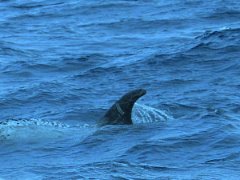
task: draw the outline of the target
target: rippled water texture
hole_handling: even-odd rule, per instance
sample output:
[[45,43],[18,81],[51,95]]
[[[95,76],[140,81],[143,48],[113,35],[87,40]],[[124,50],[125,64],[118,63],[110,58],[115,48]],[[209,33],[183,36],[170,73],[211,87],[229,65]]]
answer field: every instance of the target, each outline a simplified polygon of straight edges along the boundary
[[[70,0],[66,1],[60,0],[1,0],[0,5],[0,156],[0,179],[145,179],[238,179],[240,175],[240,70],[240,2],[231,0],[174,0],[170,1],[154,0]],[[133,111],[133,125],[109,126],[97,128],[98,120],[115,101],[125,93],[135,88],[145,88],[148,93],[138,101]]]

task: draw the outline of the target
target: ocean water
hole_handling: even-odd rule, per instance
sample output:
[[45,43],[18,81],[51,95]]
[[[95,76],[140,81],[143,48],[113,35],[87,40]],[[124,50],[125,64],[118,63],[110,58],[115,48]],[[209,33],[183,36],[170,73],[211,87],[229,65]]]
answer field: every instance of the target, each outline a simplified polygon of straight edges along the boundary
[[[173,0],[169,1],[157,0],[50,0],[0,0],[0,154],[0,179],[12,180],[35,179],[192,179],[239,179],[240,173],[240,28],[240,0]],[[138,101],[133,110],[133,125],[109,126],[100,128],[96,127],[100,118],[113,103],[126,92],[143,87],[148,93]]]

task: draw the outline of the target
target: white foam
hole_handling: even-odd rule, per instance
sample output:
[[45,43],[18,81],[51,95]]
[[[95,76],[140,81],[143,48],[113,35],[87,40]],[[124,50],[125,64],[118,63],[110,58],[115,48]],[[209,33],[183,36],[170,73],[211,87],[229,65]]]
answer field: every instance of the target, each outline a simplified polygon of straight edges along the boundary
[[77,138],[85,137],[87,135],[93,131],[94,131],[94,128],[93,128],[88,125],[81,125],[71,126],[67,124],[62,123],[58,121],[46,121],[39,119],[11,119],[13,120],[9,120],[2,122],[0,122],[0,140],[15,140],[19,142],[27,142],[25,141],[32,142],[37,142],[41,140],[45,141],[54,139],[65,138],[69,136],[77,136]]
[[134,123],[138,124],[139,123],[146,123],[161,122],[165,122],[165,121],[173,119],[171,115],[168,114],[163,110],[156,109],[152,107],[136,103],[135,104],[133,108],[132,118]]

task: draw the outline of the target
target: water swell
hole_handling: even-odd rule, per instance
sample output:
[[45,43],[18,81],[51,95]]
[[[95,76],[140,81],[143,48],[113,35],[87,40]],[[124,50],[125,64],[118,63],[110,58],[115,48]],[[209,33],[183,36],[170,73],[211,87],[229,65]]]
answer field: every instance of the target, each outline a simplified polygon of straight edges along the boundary
[[[0,105],[1,109],[0,120],[1,161],[0,176],[6,179],[35,179],[82,179],[96,176],[100,179],[160,179],[219,179],[226,178],[238,179],[239,171],[239,100],[239,43],[239,2],[227,0],[205,1],[148,1],[144,0],[132,1],[91,1],[71,0],[65,3],[61,0],[13,1],[3,0],[0,6],[1,15],[0,35],[2,40],[0,44]],[[98,128],[94,127],[107,108],[122,94],[135,88],[145,88],[149,93],[140,101],[150,105],[136,104],[133,111],[133,126],[109,126]]]

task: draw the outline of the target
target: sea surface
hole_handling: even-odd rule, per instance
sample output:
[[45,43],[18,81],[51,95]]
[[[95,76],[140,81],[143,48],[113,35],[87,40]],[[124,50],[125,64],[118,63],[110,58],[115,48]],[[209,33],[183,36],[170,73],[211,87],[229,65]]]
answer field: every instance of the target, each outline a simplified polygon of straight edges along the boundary
[[[159,179],[239,179],[240,175],[240,1],[235,0],[87,0],[0,0],[0,180],[98,179],[130,179],[134,180]],[[134,107],[132,117],[134,124],[97,127],[99,120],[113,103],[129,91],[138,88],[147,89],[147,94],[139,100]]]

